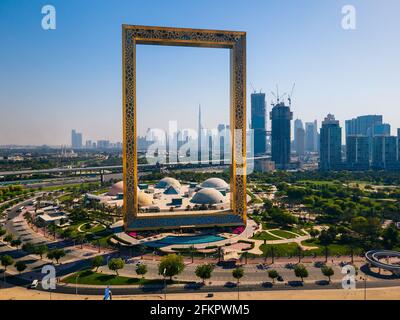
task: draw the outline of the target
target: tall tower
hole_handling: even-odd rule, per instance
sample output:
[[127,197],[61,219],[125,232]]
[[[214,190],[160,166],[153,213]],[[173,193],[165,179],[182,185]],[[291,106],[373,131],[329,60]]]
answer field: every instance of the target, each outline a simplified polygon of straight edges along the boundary
[[339,124],[339,121],[335,119],[334,115],[330,114],[329,113],[322,123],[320,134],[320,159],[319,168],[322,170],[337,170],[342,161],[341,155],[342,130]]
[[274,161],[277,168],[280,169],[286,169],[290,162],[291,148],[291,121],[293,118],[293,114],[290,110],[290,107],[286,106],[283,101],[279,103],[275,104],[270,114],[272,134],[271,141],[271,147],[272,161]]
[[198,161],[200,165],[202,159],[201,155],[202,151],[201,146],[202,148],[202,140],[201,142],[202,134],[201,116],[201,105],[199,104],[198,122]]
[[305,131],[303,126],[303,122],[299,119],[294,120],[294,145],[296,153],[299,157],[304,155],[305,147]]
[[251,94],[251,127],[254,131],[254,155],[266,155],[266,136],[267,138],[266,131],[266,111],[265,94],[260,92],[261,93],[255,93]]

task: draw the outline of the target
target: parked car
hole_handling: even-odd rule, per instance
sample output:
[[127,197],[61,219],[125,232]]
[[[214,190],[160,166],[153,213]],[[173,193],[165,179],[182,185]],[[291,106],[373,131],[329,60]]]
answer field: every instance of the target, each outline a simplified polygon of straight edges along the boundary
[[36,279],[32,281],[32,282],[28,287],[29,289],[33,289],[37,288],[37,287],[39,283],[40,282]]

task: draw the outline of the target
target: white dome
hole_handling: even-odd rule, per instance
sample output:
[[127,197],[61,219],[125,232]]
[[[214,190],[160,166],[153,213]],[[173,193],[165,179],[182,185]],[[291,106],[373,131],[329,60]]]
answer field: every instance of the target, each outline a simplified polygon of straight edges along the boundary
[[217,178],[210,178],[206,180],[199,186],[202,188],[212,188],[220,190],[226,190],[230,187],[229,186],[223,179]]
[[[138,202],[139,206],[148,206],[152,204],[153,204],[152,197],[149,195],[145,193],[138,188]],[[116,196],[119,194],[123,193],[123,181],[120,181],[112,185],[107,195],[112,196]]]
[[148,194],[147,194],[142,191],[138,191],[138,202],[139,206],[149,206],[153,204],[153,202],[152,197]]
[[213,188],[203,188],[195,194],[191,200],[192,203],[201,204],[216,204],[223,203],[225,202],[225,198],[221,193],[221,192]]
[[123,181],[119,181],[111,186],[110,190],[108,191],[107,195],[112,196],[116,196],[120,193],[123,193]]
[[173,178],[169,177],[166,177],[162,179],[156,184],[155,188],[165,189],[171,186],[173,186],[177,188],[181,188],[181,185],[179,181]]

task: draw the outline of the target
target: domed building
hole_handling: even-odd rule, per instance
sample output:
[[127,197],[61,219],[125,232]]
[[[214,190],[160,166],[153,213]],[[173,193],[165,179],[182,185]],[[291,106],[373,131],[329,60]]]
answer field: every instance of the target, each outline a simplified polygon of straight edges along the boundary
[[203,188],[196,193],[191,200],[192,203],[198,204],[202,204],[206,205],[211,204],[220,204],[225,202],[225,198],[221,193],[221,192],[213,188]]
[[[138,188],[138,202],[139,206],[149,206],[153,204],[153,201],[151,196],[145,193]],[[109,196],[114,196],[112,197],[118,196],[118,195],[123,193],[123,181],[120,181],[112,185],[108,193],[106,194]]]
[[201,183],[200,186],[202,188],[211,188],[225,191],[229,189],[229,185],[222,179],[218,178],[210,178]]
[[173,178],[169,177],[166,177],[162,179],[155,185],[155,188],[164,189],[166,189],[170,187],[170,186],[174,186],[175,188],[180,189],[181,187],[181,185],[179,181]]
[[123,181],[119,181],[111,186],[110,190],[108,191],[107,195],[112,196],[116,196],[121,193],[123,193]]
[[152,198],[149,194],[147,194],[142,191],[138,191],[138,203],[140,207],[149,206],[153,205],[154,204]]

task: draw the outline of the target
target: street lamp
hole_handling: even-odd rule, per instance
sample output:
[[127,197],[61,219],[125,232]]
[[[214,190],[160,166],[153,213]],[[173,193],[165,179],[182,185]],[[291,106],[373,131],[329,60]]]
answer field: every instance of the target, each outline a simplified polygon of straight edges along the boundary
[[366,275],[362,277],[361,276],[361,280],[365,281],[364,282],[364,300],[368,299],[367,298],[367,277]]
[[167,287],[166,280],[166,269],[165,267],[163,271],[164,281],[164,300],[166,300]]
[[80,275],[80,272],[78,272],[76,277],[75,286],[76,284],[75,289],[75,294],[78,295],[78,279]]

